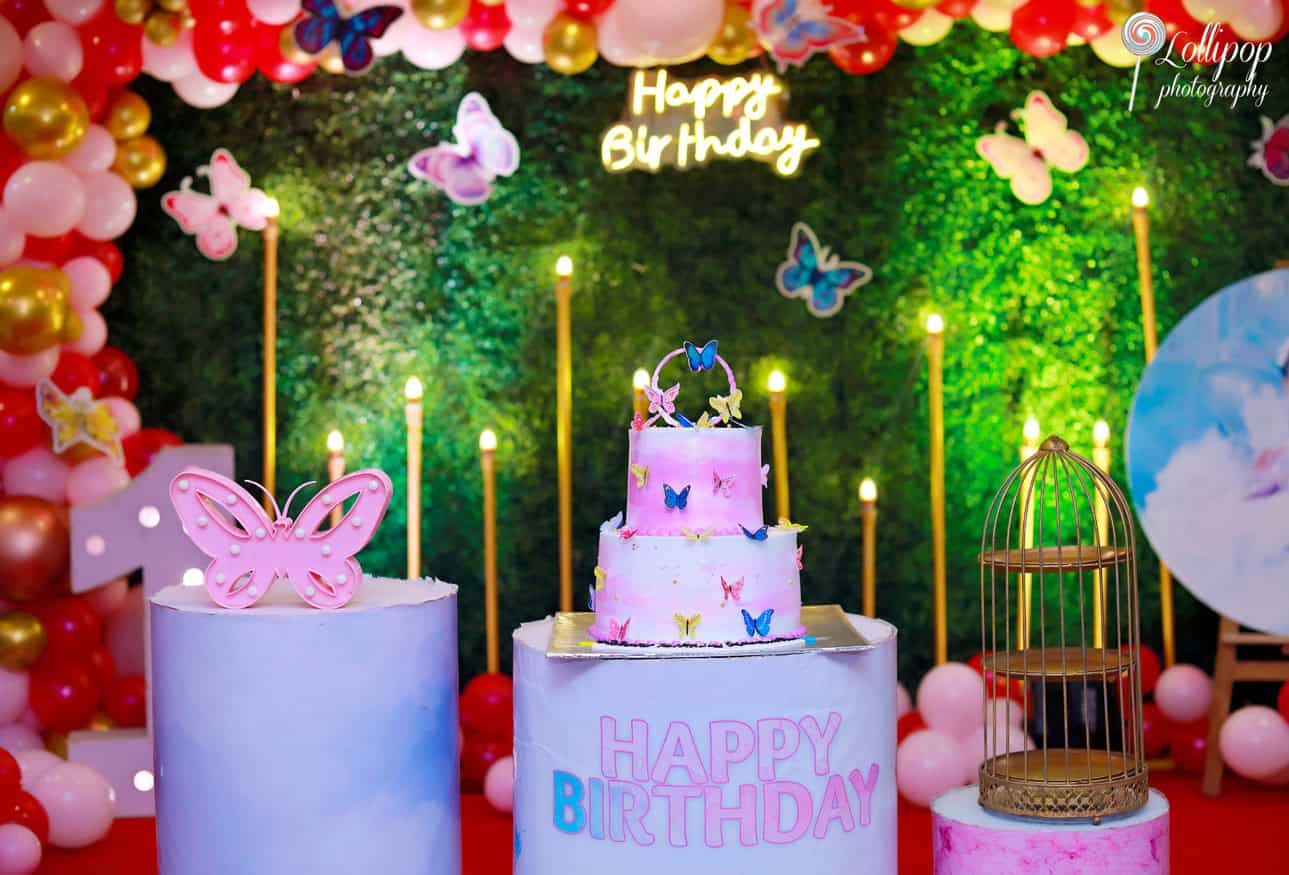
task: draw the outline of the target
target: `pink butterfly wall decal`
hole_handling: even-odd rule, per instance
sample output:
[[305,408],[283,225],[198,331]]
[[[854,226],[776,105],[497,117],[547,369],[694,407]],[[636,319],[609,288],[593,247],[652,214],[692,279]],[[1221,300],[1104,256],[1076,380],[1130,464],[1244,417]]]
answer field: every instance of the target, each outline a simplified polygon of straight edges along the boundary
[[[270,520],[256,499],[234,481],[205,469],[187,468],[171,481],[170,497],[187,536],[212,560],[205,572],[205,585],[212,599],[223,608],[246,608],[261,599],[280,575],[288,578],[296,592],[312,606],[327,609],[340,608],[351,600],[363,575],[355,555],[369,542],[385,513],[392,495],[392,482],[381,470],[371,469],[351,473],[322,488],[293,519],[287,516],[292,498],[306,483],[294,491],[281,512],[274,500],[275,519]],[[334,508],[354,499],[336,527],[319,530]]]
[[210,163],[197,168],[196,175],[209,179],[211,194],[206,194],[193,190],[191,176],[182,180],[180,190],[167,193],[162,197],[161,204],[164,211],[178,222],[182,231],[195,237],[198,250],[209,259],[217,261],[227,260],[235,252],[237,245],[237,230],[239,226],[255,231],[263,230],[271,216],[276,215],[276,202],[261,191],[250,186],[250,178],[226,149],[220,148],[213,153]]
[[1052,192],[1051,167],[1067,173],[1075,173],[1084,167],[1089,157],[1088,145],[1082,136],[1068,128],[1066,116],[1054,107],[1046,94],[1036,90],[1028,95],[1024,108],[1013,111],[1012,116],[1022,127],[1024,140],[1006,133],[1006,123],[1000,123],[994,133],[977,139],[977,150],[991,165],[999,177],[1010,180],[1012,192],[1023,203],[1034,205],[1044,202]]
[[1279,186],[1289,186],[1289,114],[1273,124],[1269,117],[1261,117],[1262,136],[1251,144],[1253,151],[1248,161],[1249,166],[1260,169],[1268,180]]
[[493,180],[498,176],[510,176],[519,168],[520,150],[516,137],[504,128],[492,112],[486,99],[473,91],[462,99],[453,130],[455,143],[444,143],[416,152],[409,161],[409,170],[416,178],[428,181],[445,193],[453,202],[463,205],[475,205],[485,202],[491,194]]

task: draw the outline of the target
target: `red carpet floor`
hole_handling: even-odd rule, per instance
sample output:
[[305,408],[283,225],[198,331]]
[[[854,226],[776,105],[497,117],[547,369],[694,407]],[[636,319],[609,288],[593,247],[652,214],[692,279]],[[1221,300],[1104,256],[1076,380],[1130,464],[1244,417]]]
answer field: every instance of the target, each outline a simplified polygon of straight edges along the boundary
[[[1282,875],[1289,872],[1289,790],[1262,788],[1228,777],[1221,799],[1206,799],[1200,795],[1198,778],[1174,773],[1152,774],[1152,785],[1164,793],[1171,803],[1172,875]],[[119,820],[103,843],[79,852],[50,851],[39,872],[43,875],[156,875],[153,820]],[[479,795],[470,795],[463,798],[464,875],[503,875],[510,872],[512,840],[510,818],[494,811]],[[900,870],[903,875],[925,875],[931,871],[930,812],[902,804],[900,812]]]

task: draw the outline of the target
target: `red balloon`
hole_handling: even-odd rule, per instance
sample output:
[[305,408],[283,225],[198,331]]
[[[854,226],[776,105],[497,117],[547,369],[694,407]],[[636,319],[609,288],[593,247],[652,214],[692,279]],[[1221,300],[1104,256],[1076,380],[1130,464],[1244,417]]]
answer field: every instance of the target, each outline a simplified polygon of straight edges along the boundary
[[[914,23],[923,16],[923,11],[901,6],[889,0],[864,0],[862,10],[858,8],[861,4],[855,3],[856,8],[850,11],[858,12],[865,18],[877,24],[888,33],[893,42],[895,32]],[[834,7],[834,14],[847,19],[845,14],[840,12]]]
[[985,652],[978,652],[969,659],[966,664],[980,675],[984,676],[984,670],[983,661],[988,654]]
[[1013,12],[1010,30],[1011,41],[1022,51],[1036,57],[1051,57],[1064,49],[1075,22],[1074,2],[1070,0],[1031,0]]
[[8,807],[9,815],[2,822],[9,823],[15,823],[25,827],[35,834],[43,846],[48,844],[49,834],[49,821],[47,813],[40,801],[27,792],[19,790],[15,796],[13,803]]
[[466,686],[460,699],[460,719],[468,738],[475,737],[492,739],[507,738],[513,734],[512,710],[513,704],[513,684],[508,676],[498,673],[485,673],[475,677]]
[[1086,41],[1090,41],[1113,28],[1114,24],[1108,16],[1103,5],[1086,6],[1077,3],[1075,7],[1074,23],[1070,31]]
[[107,87],[126,84],[138,76],[142,67],[142,27],[126,24],[116,16],[113,4],[105,3],[102,10],[79,29],[84,57],[83,76],[94,79]]
[[493,51],[500,47],[511,28],[511,22],[503,4],[486,5],[478,0],[473,0],[469,10],[459,27],[467,45],[477,51]]
[[255,28],[255,65],[266,78],[278,83],[291,84],[301,81],[310,75],[317,66],[316,62],[300,64],[288,59],[282,54],[280,40],[282,31],[295,24],[288,24],[281,27],[260,25]]
[[906,737],[914,732],[927,728],[925,721],[917,710],[911,710],[900,717],[897,722],[897,743],[903,741]]
[[100,699],[111,687],[115,677],[115,665],[111,654],[106,645],[100,644],[90,654],[87,660],[87,664],[94,676]]
[[1282,685],[1277,698],[1277,706],[1278,710],[1285,719],[1289,721],[1289,681]]
[[193,52],[199,70],[211,80],[224,83],[242,83],[255,72],[255,36],[251,28],[238,22],[227,21],[217,22],[198,20],[193,29]]
[[135,477],[150,465],[153,459],[164,447],[183,445],[182,439],[166,429],[147,428],[125,437],[122,442],[127,471],[131,477]]
[[14,757],[6,749],[0,748],[0,812],[9,810],[21,791],[21,769]]
[[83,73],[72,80],[71,84],[81,95],[87,106],[90,120],[96,122],[102,118],[107,108],[107,89],[105,85],[93,76]]
[[1203,773],[1207,749],[1208,722],[1206,718],[1188,724],[1174,725],[1169,740],[1169,746],[1173,760],[1179,770],[1191,774],[1199,774]]
[[[851,22],[864,25],[866,39],[829,48],[828,54],[835,65],[847,73],[858,75],[865,75],[873,73],[887,65],[894,54],[897,41],[893,31],[888,30],[874,19],[865,20],[852,14],[845,17]],[[914,20],[922,14],[918,12]]]
[[242,26],[249,24],[253,20],[244,0],[190,0],[188,7],[195,21],[199,23],[211,23],[215,24],[229,22]]
[[482,788],[484,778],[492,764],[502,757],[511,755],[513,744],[509,738],[502,740],[471,738],[468,733],[461,754],[461,769],[462,791],[467,792],[479,792]]
[[146,722],[146,686],[144,677],[140,676],[117,677],[108,689],[103,701],[103,710],[116,726],[124,728],[143,728]]
[[[1141,656],[1140,675],[1141,691],[1143,695],[1149,695],[1155,687],[1161,672],[1161,664],[1158,656],[1149,646],[1142,644],[1140,648]],[[1126,652],[1130,651],[1130,645],[1123,645],[1121,649]]]
[[1203,25],[1186,11],[1181,0],[1147,0],[1145,10],[1159,17],[1164,23],[1166,32],[1170,38],[1178,32],[1182,32],[1186,35],[1178,40],[1179,50],[1183,41],[1195,41],[1199,39],[1202,33]]
[[50,16],[42,0],[0,0],[0,16],[8,20],[20,36],[25,36],[30,29],[36,25],[45,21],[50,20]]
[[138,371],[131,359],[120,348],[105,346],[94,355],[92,360],[97,369],[98,379],[95,395],[99,397],[119,396],[129,401],[134,399],[138,390]]
[[95,241],[85,237],[78,232],[74,232],[76,241],[74,251],[76,255],[84,255],[97,258],[108,269],[113,285],[119,280],[123,269],[123,258],[119,247],[111,241]]
[[1168,749],[1171,734],[1174,730],[1173,726],[1154,702],[1147,702],[1143,704],[1142,718],[1143,716],[1142,728],[1144,743],[1144,755],[1148,758],[1159,757]]
[[45,438],[45,425],[38,415],[34,393],[31,389],[24,390],[0,387],[0,459],[23,454]]
[[46,237],[26,236],[23,256],[35,261],[49,262],[53,264],[61,264],[68,259],[74,243],[74,231],[55,237]]
[[102,643],[102,627],[100,618],[83,598],[75,596],[60,597],[34,606],[32,611],[40,620],[45,631],[47,642],[45,650],[38,663],[38,668],[60,665],[85,665],[93,652]]
[[53,383],[64,392],[69,394],[81,387],[87,387],[92,394],[96,392],[100,378],[99,369],[89,357],[65,348],[60,353],[58,363],[50,378]]
[[978,0],[944,0],[934,8],[941,13],[955,19],[962,19],[968,17],[977,4]]
[[612,4],[613,0],[565,0],[565,7],[572,16],[583,19],[589,19],[604,13]]
[[87,665],[64,664],[50,667],[38,665],[31,672],[30,681],[29,704],[42,725],[53,731],[67,732],[86,727],[94,715],[98,698],[98,692],[93,674]]

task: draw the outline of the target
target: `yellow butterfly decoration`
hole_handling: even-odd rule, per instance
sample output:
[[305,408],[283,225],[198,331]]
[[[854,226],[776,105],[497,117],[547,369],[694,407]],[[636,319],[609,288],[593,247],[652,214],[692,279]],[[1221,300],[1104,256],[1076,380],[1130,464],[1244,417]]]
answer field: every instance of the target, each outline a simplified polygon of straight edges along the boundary
[[704,541],[709,539],[715,527],[709,527],[705,530],[701,532],[696,532],[682,526],[681,530],[687,540],[699,542]]
[[715,396],[709,397],[709,404],[717,411],[719,419],[722,423],[728,424],[734,419],[742,419],[740,406],[743,394],[741,389],[736,389],[728,396]]
[[695,427],[699,429],[710,428],[714,426],[716,421],[712,420],[707,412],[704,412],[700,417],[695,424]]
[[649,469],[648,466],[643,466],[633,463],[630,466],[630,471],[635,478],[637,488],[644,488],[646,483]]
[[594,573],[596,581],[596,589],[601,590],[604,588],[607,575],[604,569],[597,565],[594,569]]
[[674,614],[673,619],[678,631],[678,637],[682,638],[696,638],[696,631],[702,619],[701,614],[697,613],[689,617],[687,617],[678,612]]
[[787,529],[796,532],[801,532],[807,530],[809,526],[804,524],[793,523],[787,517],[779,517],[776,528],[781,529]]
[[76,445],[83,444],[104,454],[118,463],[123,463],[123,451],[117,424],[105,402],[94,400],[87,387],[79,387],[68,396],[50,380],[44,379],[37,384],[37,402],[39,417],[51,427],[54,453],[59,454]]

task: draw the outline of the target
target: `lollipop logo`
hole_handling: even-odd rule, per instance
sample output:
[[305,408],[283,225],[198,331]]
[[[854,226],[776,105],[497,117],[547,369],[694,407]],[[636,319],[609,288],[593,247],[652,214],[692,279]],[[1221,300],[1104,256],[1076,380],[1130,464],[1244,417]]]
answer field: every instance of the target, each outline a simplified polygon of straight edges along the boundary
[[1139,12],[1132,15],[1125,20],[1122,30],[1122,40],[1129,53],[1139,58],[1152,56],[1163,47],[1167,39],[1165,23],[1157,16],[1147,12]]

